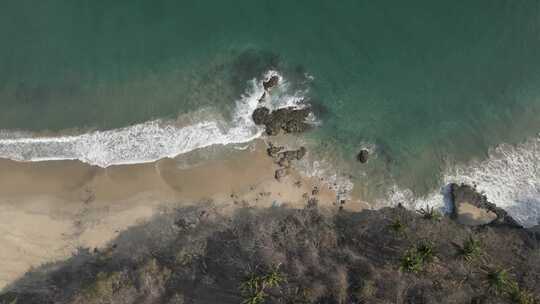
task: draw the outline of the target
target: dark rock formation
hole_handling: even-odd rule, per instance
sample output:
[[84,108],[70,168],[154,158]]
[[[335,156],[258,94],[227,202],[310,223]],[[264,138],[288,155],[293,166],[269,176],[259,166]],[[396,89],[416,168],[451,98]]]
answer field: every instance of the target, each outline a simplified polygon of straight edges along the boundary
[[295,150],[288,150],[283,152],[279,152],[278,154],[279,162],[283,161],[290,162],[296,160],[300,160],[306,155],[307,151],[308,150],[304,147],[300,147],[299,149]]
[[358,153],[357,158],[357,160],[362,163],[366,163],[368,161],[369,155],[369,151],[367,149],[363,149]]
[[267,91],[272,88],[278,85],[279,81],[279,77],[276,75],[272,75],[268,80],[263,82],[263,86],[265,91]]
[[296,158],[297,160],[301,160],[306,154],[307,153],[307,149],[303,146],[299,148],[296,152]]
[[255,124],[259,125],[263,125],[267,123],[270,118],[270,113],[269,109],[264,107],[260,107],[255,110],[252,115],[252,118]]
[[465,203],[466,204],[496,215],[494,219],[485,224],[503,226],[517,228],[524,228],[516,221],[503,209],[488,201],[487,197],[476,190],[476,188],[463,184],[459,185],[454,183],[450,185],[452,202],[453,202],[453,218],[458,219],[460,215],[460,211]]
[[274,158],[278,158],[279,157],[279,153],[285,148],[282,146],[275,146],[271,143],[269,143],[269,147],[267,148],[267,152],[270,157]]
[[263,92],[263,93],[259,99],[258,100],[259,103],[263,102],[266,97],[266,92]]
[[537,226],[534,226],[528,229],[529,232],[538,240],[540,240],[540,225],[535,225]]
[[255,110],[252,115],[254,122],[259,125],[265,125],[267,135],[275,135],[279,134],[281,130],[285,131],[287,133],[298,133],[306,131],[309,128],[309,124],[305,121],[310,112],[310,108],[304,108],[300,109],[292,107],[279,109],[271,112],[266,107],[262,107]]
[[281,159],[285,159],[291,161],[297,159],[297,151],[295,150],[290,150],[282,152],[279,154]]

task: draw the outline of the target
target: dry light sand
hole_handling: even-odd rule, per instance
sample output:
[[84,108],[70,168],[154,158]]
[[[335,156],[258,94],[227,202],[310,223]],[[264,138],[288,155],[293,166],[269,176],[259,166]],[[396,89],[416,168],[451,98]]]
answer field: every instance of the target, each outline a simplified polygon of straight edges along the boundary
[[[317,196],[321,204],[336,206],[336,194],[317,179],[304,177],[294,171],[280,183],[273,178],[277,167],[271,158],[267,156],[262,141],[256,141],[247,149],[235,152],[225,159],[207,161],[194,167],[181,168],[176,159],[163,159],[152,163],[99,168],[76,161],[55,161],[24,163],[0,159],[0,290],[21,276],[32,267],[67,258],[79,247],[103,247],[122,230],[145,221],[164,207],[192,204],[205,200],[211,200],[228,208],[245,205],[267,207],[276,204],[286,204],[292,207],[303,207],[315,186],[321,190]],[[360,209],[366,206],[360,202],[347,202],[347,208]]]

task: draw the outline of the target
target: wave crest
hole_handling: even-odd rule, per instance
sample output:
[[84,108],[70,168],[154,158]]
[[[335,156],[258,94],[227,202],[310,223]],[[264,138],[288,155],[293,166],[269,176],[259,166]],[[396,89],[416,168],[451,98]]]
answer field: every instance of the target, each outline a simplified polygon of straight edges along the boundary
[[442,181],[443,185],[440,190],[436,191],[425,197],[419,198],[415,197],[410,190],[394,186],[388,191],[386,199],[376,203],[379,207],[384,205],[401,203],[408,208],[417,209],[426,205],[438,207],[445,211],[450,211],[447,185],[451,183],[463,183],[476,186],[479,191],[484,192],[489,201],[504,209],[521,224],[528,227],[540,224],[540,133],[538,136],[518,145],[501,144],[489,151],[489,157],[481,161],[473,161],[467,164],[457,166],[447,169]]
[[[123,128],[103,131],[96,131],[79,135],[51,137],[34,137],[25,133],[17,132],[3,131],[0,141],[0,157],[21,161],[36,161],[76,159],[92,165],[103,167],[114,165],[150,162],[166,157],[173,157],[197,149],[219,144],[223,145],[248,142],[260,136],[263,132],[262,128],[255,125],[251,117],[253,112],[257,107],[264,90],[262,82],[254,79],[248,82],[248,88],[245,94],[236,102],[231,121],[227,122],[214,119],[205,120],[186,126],[179,126],[173,123],[160,120],[151,121]],[[291,95],[287,91],[287,83],[277,71],[268,71],[265,76],[272,75],[278,75],[283,82],[280,86],[277,94],[270,99],[270,108],[276,108],[288,106],[299,106],[303,99],[302,92],[295,92]]]

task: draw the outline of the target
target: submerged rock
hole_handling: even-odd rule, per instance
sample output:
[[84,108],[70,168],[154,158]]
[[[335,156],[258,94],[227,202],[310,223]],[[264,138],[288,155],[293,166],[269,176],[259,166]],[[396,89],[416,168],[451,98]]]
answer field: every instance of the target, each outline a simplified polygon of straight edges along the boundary
[[366,163],[368,161],[369,155],[369,150],[365,149],[363,149],[358,153],[357,158],[357,160],[362,163]]
[[279,81],[279,77],[276,75],[272,75],[268,80],[263,82],[263,86],[265,91],[267,91],[272,88],[278,85]]
[[454,183],[450,185],[453,208],[453,218],[464,225],[477,226],[490,224],[491,225],[498,225],[516,228],[522,228],[522,226],[516,221],[503,209],[488,201],[486,196],[480,193],[473,187],[463,184],[459,185]]

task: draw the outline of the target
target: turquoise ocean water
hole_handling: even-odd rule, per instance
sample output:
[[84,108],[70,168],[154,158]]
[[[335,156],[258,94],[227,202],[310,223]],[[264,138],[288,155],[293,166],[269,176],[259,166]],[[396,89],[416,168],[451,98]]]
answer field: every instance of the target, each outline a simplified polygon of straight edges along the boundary
[[[269,70],[276,70],[285,78],[287,86],[279,97],[290,101],[305,97],[314,105],[320,127],[306,135],[315,159],[332,165],[338,173],[354,181],[354,191],[370,201],[413,200],[429,201],[447,181],[474,181],[498,203],[506,206],[526,223],[534,223],[540,213],[540,150],[537,137],[540,123],[540,2],[491,0],[461,1],[243,1],[200,1],[133,0],[129,1],[5,0],[0,6],[0,157],[27,160],[74,158],[100,165],[146,161],[173,155],[211,144],[248,141],[260,135],[260,131],[248,120],[255,96],[261,92],[257,82]],[[375,153],[366,166],[354,162],[355,155],[361,147],[368,147]],[[43,131],[55,136],[34,138]]]

